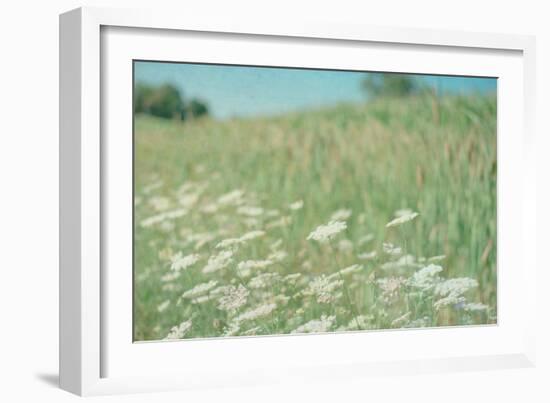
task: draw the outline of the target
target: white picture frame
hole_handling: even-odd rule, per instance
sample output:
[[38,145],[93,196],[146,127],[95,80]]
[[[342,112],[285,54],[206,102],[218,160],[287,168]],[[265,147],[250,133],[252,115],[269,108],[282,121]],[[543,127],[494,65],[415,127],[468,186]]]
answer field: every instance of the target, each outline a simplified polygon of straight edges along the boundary
[[[146,10],[121,10],[97,8],[80,8],[60,16],[60,386],[78,395],[90,395],[295,381],[309,379],[339,379],[379,373],[398,374],[533,366],[535,361],[535,318],[521,313],[535,312],[536,269],[532,242],[527,235],[535,232],[535,210],[530,208],[535,190],[533,161],[528,158],[534,147],[533,120],[535,79],[534,68],[534,38],[528,36],[359,26],[337,24],[296,22],[200,19],[193,16]],[[131,121],[131,110],[126,91],[131,85],[131,76],[126,82],[127,61],[136,58],[174,60],[174,44],[191,31],[194,38],[215,34],[212,46],[238,38],[231,50],[213,61],[226,62],[236,57],[245,64],[271,64],[274,52],[246,52],[247,46],[263,45],[266,40],[274,47],[290,49],[289,44],[299,43],[302,49],[313,41],[335,52],[342,50],[342,57],[329,67],[345,67],[355,63],[351,52],[363,52],[360,46],[395,49],[395,55],[383,56],[377,68],[389,70],[401,52],[418,52],[426,57],[423,73],[443,72],[460,74],[469,71],[497,75],[504,80],[504,92],[499,91],[499,160],[508,162],[499,166],[499,324],[492,327],[433,329],[419,331],[351,333],[347,334],[187,341],[180,343],[147,343],[136,345],[127,337],[128,319],[128,271],[112,276],[108,269],[113,255],[110,241],[124,244],[124,220],[110,225],[113,215],[107,211],[124,211],[123,194],[115,192],[129,172],[114,167],[109,158],[121,158],[119,166],[128,167],[128,143],[111,134],[114,128],[127,135]],[[376,344],[376,350],[355,355],[343,347]],[[409,57],[410,66],[402,63],[394,69],[416,72],[418,60]],[[292,64],[330,63],[312,53],[310,59]],[[407,344],[415,347],[414,354],[400,347]],[[192,61],[204,61],[206,57],[196,53]],[[122,292],[122,297],[114,301],[113,290]],[[518,303],[506,304],[513,292]],[[131,42],[140,34],[140,45]],[[356,50],[344,54],[347,46]],[[315,353],[321,349],[327,353],[322,356]],[[197,49],[189,39],[189,49]],[[259,355],[266,363],[259,366]]]

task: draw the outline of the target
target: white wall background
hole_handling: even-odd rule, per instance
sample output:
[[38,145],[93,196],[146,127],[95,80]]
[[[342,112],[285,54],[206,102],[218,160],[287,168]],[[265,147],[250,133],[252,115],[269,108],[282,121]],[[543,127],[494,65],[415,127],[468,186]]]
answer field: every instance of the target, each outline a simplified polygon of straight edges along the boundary
[[[183,12],[204,14],[213,13],[228,17],[238,14],[284,19],[289,15],[297,18],[356,23],[530,34],[537,35],[537,65],[538,73],[537,114],[539,179],[538,212],[540,224],[538,234],[532,234],[539,247],[539,264],[544,270],[543,255],[550,239],[545,228],[550,224],[548,209],[550,198],[548,174],[550,170],[548,154],[550,127],[548,122],[550,79],[550,33],[545,1],[480,1],[404,0],[364,1],[340,0],[332,2],[287,0],[249,1],[242,0],[222,1],[206,0],[182,1],[154,0],[87,1],[57,0],[53,1],[13,0],[3,2],[0,9],[0,269],[0,400],[7,402],[29,401],[52,402],[75,401],[75,397],[57,389],[58,265],[58,14],[81,5],[94,5],[116,7],[183,7]],[[213,401],[239,402],[420,401],[426,402],[507,401],[550,402],[550,332],[549,275],[542,271],[539,281],[539,366],[535,369],[388,378],[379,377],[332,384],[307,384],[289,387],[266,387],[95,398],[100,401],[130,402]]]

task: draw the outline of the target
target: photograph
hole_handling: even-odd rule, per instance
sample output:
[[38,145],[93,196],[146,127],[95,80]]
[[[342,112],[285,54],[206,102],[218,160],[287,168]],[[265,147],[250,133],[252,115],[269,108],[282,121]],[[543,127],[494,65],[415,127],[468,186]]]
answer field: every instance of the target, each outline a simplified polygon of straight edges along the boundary
[[170,340],[399,330],[497,324],[497,77],[430,75],[408,72],[355,71],[285,66],[254,66],[144,60],[133,60],[133,342]]

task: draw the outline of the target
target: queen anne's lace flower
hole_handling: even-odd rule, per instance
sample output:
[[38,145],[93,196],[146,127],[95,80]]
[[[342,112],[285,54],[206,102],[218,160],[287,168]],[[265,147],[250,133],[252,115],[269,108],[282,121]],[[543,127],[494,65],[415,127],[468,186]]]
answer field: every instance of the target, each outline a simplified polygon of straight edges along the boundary
[[240,322],[255,320],[262,317],[266,316],[272,313],[276,309],[277,305],[274,303],[267,304],[261,305],[255,308],[245,312],[236,317],[235,320],[238,323],[242,323]]
[[304,291],[304,295],[312,295],[316,297],[317,302],[322,303],[332,303],[337,297],[337,291],[341,288],[343,284],[343,280],[335,280],[324,275],[322,275],[312,280]]
[[325,243],[347,228],[347,224],[343,221],[330,221],[327,225],[323,225],[319,226],[312,232],[308,235],[307,240],[314,240],[321,243]]
[[397,216],[398,217],[394,219],[385,225],[387,226],[385,227],[390,227],[397,226],[412,220],[418,216],[419,214],[416,212],[409,211],[407,212]]
[[264,209],[260,207],[248,206],[242,206],[237,209],[237,213],[250,217],[254,217],[259,216],[264,213]]
[[336,316],[330,316],[322,315],[320,319],[312,320],[300,326],[291,332],[292,334],[301,333],[319,333],[326,332],[332,329],[335,322]]
[[383,243],[383,250],[386,254],[396,256],[401,254],[402,252],[402,248],[391,243],[385,243],[387,242]]
[[192,326],[192,320],[188,320],[181,323],[180,325],[172,327],[172,328],[169,333],[165,338],[166,339],[182,339],[191,328]]
[[223,195],[219,197],[217,201],[219,205],[237,205],[241,203],[242,203],[242,199],[244,195],[244,191],[243,191],[239,189],[232,191]]
[[415,257],[411,255],[403,255],[405,256],[401,256],[398,260],[394,261],[390,261],[385,263],[381,265],[381,268],[386,270],[389,269],[395,269],[404,268],[417,267],[422,265],[418,265],[415,261]]
[[427,291],[431,289],[440,281],[439,274],[443,269],[441,266],[431,264],[414,273],[407,282],[409,286],[417,288],[423,291]]
[[298,210],[302,208],[303,206],[303,201],[301,200],[297,200],[299,201],[294,202],[289,205],[290,210]]
[[348,209],[340,209],[333,213],[330,219],[332,221],[344,221],[350,218],[352,214],[352,210]]
[[265,288],[271,286],[274,282],[278,280],[280,276],[276,273],[262,273],[251,279],[249,283],[248,282],[248,286],[254,289],[258,289]]
[[273,261],[268,259],[269,260],[251,260],[243,261],[238,264],[238,269],[240,270],[253,269],[262,269],[267,267],[273,264]]
[[161,313],[167,309],[170,304],[170,300],[167,300],[157,306],[157,310],[160,314]]
[[176,253],[171,259],[171,270],[178,272],[182,270],[186,269],[194,265],[201,257],[197,254],[192,254],[185,256],[180,252]]
[[233,261],[232,257],[234,252],[228,250],[220,252],[219,254],[210,257],[207,264],[203,269],[202,272],[206,274],[218,271],[228,266]]
[[376,251],[372,251],[370,252],[362,253],[357,255],[357,258],[361,260],[371,260],[377,257],[377,253]]
[[199,284],[187,291],[182,294],[182,298],[186,298],[191,299],[196,298],[205,294],[215,287],[216,286],[218,282],[214,280],[208,282]]
[[237,309],[246,304],[249,291],[242,284],[237,287],[233,286],[228,287],[225,292],[225,295],[220,298],[218,308],[222,310],[229,311],[233,311]]
[[439,309],[446,306],[453,305],[464,305],[466,300],[463,295],[469,290],[478,286],[478,283],[475,279],[464,277],[462,278],[455,278],[446,280],[436,285],[434,293],[436,295],[444,297],[434,302],[434,308]]

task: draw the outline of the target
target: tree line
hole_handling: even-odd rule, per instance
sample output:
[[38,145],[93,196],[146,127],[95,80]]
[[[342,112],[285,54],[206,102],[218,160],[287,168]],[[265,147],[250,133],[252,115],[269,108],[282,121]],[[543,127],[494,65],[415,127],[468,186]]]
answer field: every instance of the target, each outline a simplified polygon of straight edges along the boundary
[[164,84],[159,86],[155,86],[144,83],[136,83],[134,90],[134,109],[135,113],[143,113],[162,118],[184,120],[200,118],[209,114],[208,104],[198,99],[194,98],[185,100],[180,90],[172,84]]

